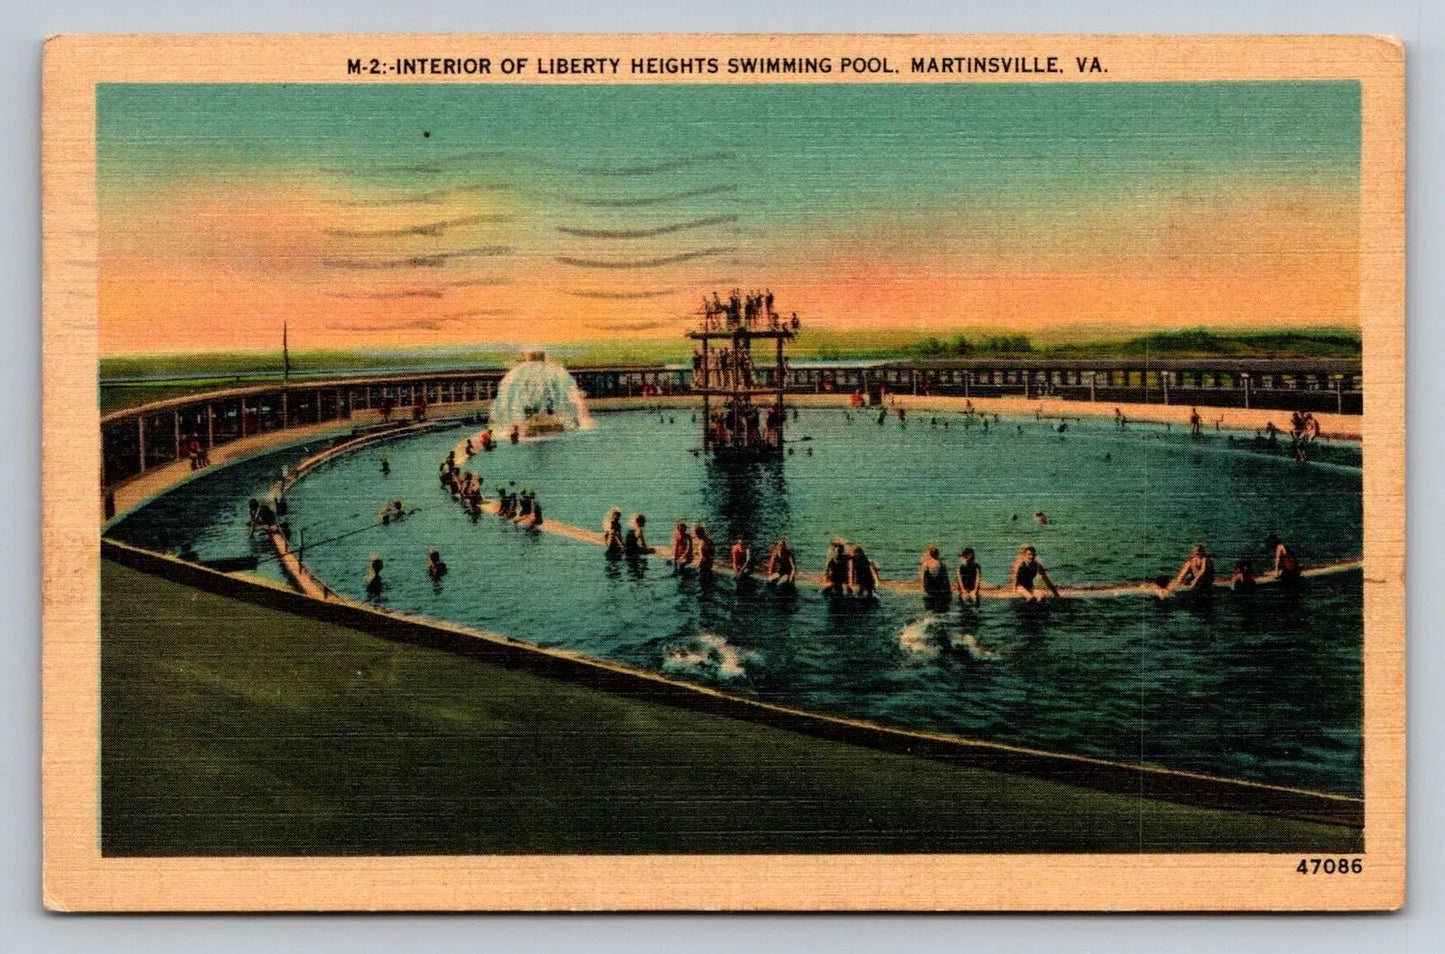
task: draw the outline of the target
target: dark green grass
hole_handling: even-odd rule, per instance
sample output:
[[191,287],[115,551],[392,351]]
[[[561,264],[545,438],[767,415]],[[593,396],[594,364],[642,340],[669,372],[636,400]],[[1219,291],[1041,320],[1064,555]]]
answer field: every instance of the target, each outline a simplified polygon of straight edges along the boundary
[[1352,852],[1361,847],[1354,830],[1149,802],[898,756],[638,701],[374,637],[208,594],[106,562],[102,563],[102,845],[105,855],[299,855],[350,854],[1188,851]]

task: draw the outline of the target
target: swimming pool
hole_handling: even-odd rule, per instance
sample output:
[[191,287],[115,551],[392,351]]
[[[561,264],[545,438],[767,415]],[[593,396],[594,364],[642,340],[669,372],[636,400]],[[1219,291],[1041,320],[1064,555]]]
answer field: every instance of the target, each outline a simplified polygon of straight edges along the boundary
[[[1197,602],[1137,596],[1067,600],[1038,606],[998,600],[929,614],[917,593],[883,591],[876,606],[831,602],[812,586],[780,590],[756,581],[678,575],[664,562],[613,563],[592,543],[524,529],[486,514],[474,522],[439,487],[436,467],[465,432],[450,430],[396,440],[330,461],[293,486],[289,496],[294,544],[305,532],[307,565],[339,592],[363,599],[369,559],[384,559],[384,604],[803,708],[1016,744],[1342,793],[1361,790],[1362,575],[1351,572]],[[482,453],[466,466],[484,477],[489,498],[502,481],[535,490],[549,519],[597,530],[610,507],[648,515],[651,544],[665,546],[675,520],[704,523],[718,542],[720,563],[732,538],[748,539],[757,558],[777,536],[788,536],[804,569],[818,571],[832,537],[863,543],[888,579],[913,578],[924,545],[939,544],[950,567],[961,546],[975,548],[987,582],[1002,583],[1020,543],[1032,544],[1059,585],[1143,580],[1173,573],[1194,543],[1208,542],[1224,574],[1237,555],[1268,566],[1263,538],[1278,531],[1309,566],[1359,557],[1363,508],[1358,448],[1334,445],[1305,467],[1251,435],[1210,431],[1200,438],[1162,428],[1083,420],[990,419],[916,413],[906,422],[840,410],[802,410],[790,426],[791,454],[774,462],[725,462],[694,453],[698,432],[690,410],[676,408],[598,415],[595,429]],[[111,536],[157,550],[192,544],[204,559],[259,548],[261,573],[277,574],[265,551],[245,538],[246,502],[314,448],[295,448],[200,477],[112,527]],[[395,496],[417,511],[400,523],[381,527],[376,512]],[[435,585],[425,573],[428,551],[439,550],[451,571]]]

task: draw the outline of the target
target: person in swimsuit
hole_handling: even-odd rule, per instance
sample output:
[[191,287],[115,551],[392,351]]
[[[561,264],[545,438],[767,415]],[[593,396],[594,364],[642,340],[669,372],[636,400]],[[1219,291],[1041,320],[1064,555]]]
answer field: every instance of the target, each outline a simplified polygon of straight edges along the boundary
[[730,559],[732,571],[735,577],[740,577],[748,572],[751,561],[750,549],[744,539],[738,538],[734,542],[731,548]]
[[693,537],[695,544],[696,563],[700,574],[712,574],[715,558],[713,544],[703,525],[699,523],[693,527]]
[[767,565],[768,582],[773,583],[793,583],[796,575],[796,560],[785,536],[777,541],[770,552]]
[[1045,569],[1039,561],[1034,547],[1026,545],[1020,548],[1019,555],[1011,570],[1010,579],[1016,595],[1031,601],[1041,601],[1044,596],[1035,589],[1035,580],[1041,579],[1055,597],[1061,595]]
[[825,586],[823,590],[825,595],[836,596],[844,595],[848,591],[849,562],[843,541],[835,539],[831,543],[828,557],[823,572]]
[[448,567],[441,559],[438,551],[431,551],[428,558],[427,575],[435,583],[440,582],[448,571]]
[[603,524],[603,541],[606,548],[607,555],[610,559],[620,557],[624,551],[624,543],[621,526],[621,509],[613,508],[609,513]]
[[873,599],[876,588],[878,575],[878,568],[867,556],[861,545],[854,545],[851,555],[849,584],[855,596],[864,600]]
[[383,561],[379,558],[372,558],[366,580],[366,592],[368,600],[374,600],[380,596],[384,586],[381,575]]
[[1188,559],[1184,562],[1176,576],[1169,585],[1168,589],[1178,591],[1192,591],[1207,596],[1212,594],[1215,578],[1215,566],[1213,557],[1209,554],[1206,545],[1201,543],[1194,547]]
[[646,522],[644,515],[636,512],[632,518],[624,539],[624,554],[629,557],[640,557],[651,552],[651,547],[646,543],[644,530]]
[[254,514],[251,522],[253,530],[257,528],[269,529],[277,525],[277,516],[271,505],[265,502],[260,502]]
[[947,569],[940,559],[940,548],[935,545],[930,545],[921,559],[919,570],[919,579],[923,589],[925,603],[932,609],[939,611],[946,609],[951,601],[951,588],[948,577]]
[[1236,559],[1233,569],[1232,588],[1235,592],[1252,592],[1256,586],[1255,574],[1252,560],[1246,556]]
[[685,521],[678,521],[671,542],[672,560],[679,569],[686,567],[692,563],[694,556],[694,542]]
[[965,603],[972,602],[976,607],[979,603],[981,598],[981,568],[975,560],[975,551],[971,548],[966,548],[959,553],[960,561],[957,568],[956,577],[960,598]]
[[1301,567],[1296,557],[1286,544],[1276,534],[1271,533],[1266,541],[1266,545],[1271,553],[1273,560],[1272,570],[1274,574],[1282,584],[1290,586],[1297,584],[1301,577]]

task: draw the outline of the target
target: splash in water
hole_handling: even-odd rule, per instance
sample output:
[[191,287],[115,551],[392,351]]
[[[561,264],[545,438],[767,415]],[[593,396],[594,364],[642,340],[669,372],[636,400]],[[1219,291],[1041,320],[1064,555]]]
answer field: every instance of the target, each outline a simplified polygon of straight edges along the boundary
[[540,351],[524,355],[524,360],[510,370],[500,382],[491,410],[490,425],[494,431],[504,432],[513,427],[520,427],[525,437],[588,428],[594,426],[583,396],[576,382],[561,364],[547,359]]
[[966,651],[974,660],[993,660],[999,658],[999,652],[994,648],[979,643],[975,635],[970,633],[965,633],[953,637],[950,642],[952,647]]
[[684,669],[709,672],[723,679],[735,679],[746,675],[745,664],[756,658],[756,653],[732,646],[720,635],[707,631],[700,631],[691,644],[669,650],[664,661],[664,670]]
[[931,630],[939,617],[933,613],[928,613],[919,619],[907,623],[899,633],[899,647],[910,657],[919,661],[935,658],[939,652],[939,644]]
[[965,652],[974,660],[995,660],[1000,655],[995,648],[980,643],[973,633],[945,633],[948,621],[933,613],[929,613],[905,625],[899,633],[899,646],[912,661],[927,661],[936,658],[945,644],[951,649]]

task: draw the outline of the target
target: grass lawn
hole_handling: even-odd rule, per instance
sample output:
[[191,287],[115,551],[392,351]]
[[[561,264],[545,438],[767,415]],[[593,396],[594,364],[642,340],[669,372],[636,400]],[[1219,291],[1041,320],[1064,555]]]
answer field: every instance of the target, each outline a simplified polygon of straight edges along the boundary
[[106,561],[102,565],[102,848],[106,855],[284,855],[359,854],[1184,851],[1358,852],[1359,831],[1144,801],[889,754],[627,698],[371,636],[183,587]]

